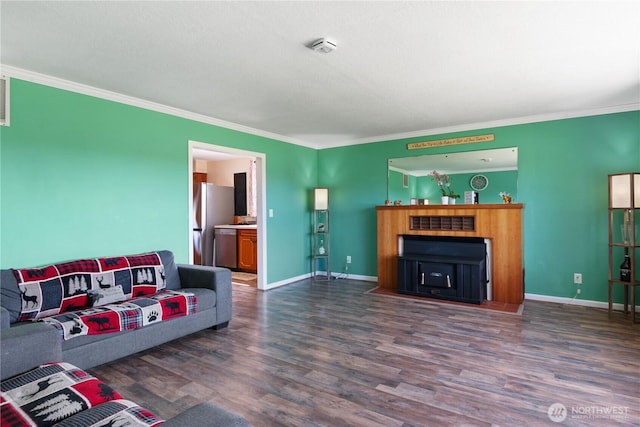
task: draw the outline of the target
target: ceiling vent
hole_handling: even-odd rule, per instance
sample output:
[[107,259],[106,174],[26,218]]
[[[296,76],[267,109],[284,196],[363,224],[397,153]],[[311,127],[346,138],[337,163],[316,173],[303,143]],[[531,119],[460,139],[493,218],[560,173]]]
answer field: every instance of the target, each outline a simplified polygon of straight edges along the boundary
[[322,38],[312,43],[311,48],[312,49],[318,52],[326,54],[331,52],[335,50],[337,48],[336,44],[324,38]]

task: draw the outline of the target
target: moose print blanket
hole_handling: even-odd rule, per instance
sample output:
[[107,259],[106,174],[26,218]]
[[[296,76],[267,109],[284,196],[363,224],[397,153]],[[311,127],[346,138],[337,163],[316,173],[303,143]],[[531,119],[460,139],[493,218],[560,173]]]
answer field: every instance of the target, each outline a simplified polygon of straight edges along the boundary
[[122,397],[119,394],[101,381],[72,365],[67,363],[54,363],[45,365],[18,376],[2,382],[0,404],[2,408],[1,413],[1,426],[50,426],[85,410]]
[[22,300],[22,307],[19,321],[38,319],[87,308],[91,306],[88,294],[88,290],[100,290],[120,286],[127,298],[151,295],[166,288],[165,270],[160,255],[155,252],[143,254],[106,258],[82,259],[36,268],[14,269],[13,273],[17,280]]
[[137,298],[115,304],[109,304],[92,308],[62,314],[41,319],[41,321],[52,325],[58,329],[65,340],[84,335],[91,335],[111,333],[138,328],[165,320],[189,315],[196,312],[197,299],[194,294],[182,291],[165,290],[153,295]]
[[158,426],[164,422],[148,410],[130,401],[122,399],[121,395],[106,384],[84,371],[68,363],[52,363],[41,366],[23,374],[2,381],[0,385],[0,425],[8,427],[38,426],[77,427],[133,426],[153,427]]

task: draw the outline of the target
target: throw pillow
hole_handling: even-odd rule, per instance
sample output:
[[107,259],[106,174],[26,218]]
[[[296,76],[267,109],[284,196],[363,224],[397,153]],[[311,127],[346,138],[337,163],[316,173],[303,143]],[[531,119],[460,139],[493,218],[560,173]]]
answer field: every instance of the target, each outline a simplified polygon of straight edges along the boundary
[[87,290],[92,307],[95,307],[118,302],[124,301],[127,299],[124,294],[122,286],[118,285],[113,287],[101,289],[95,289]]

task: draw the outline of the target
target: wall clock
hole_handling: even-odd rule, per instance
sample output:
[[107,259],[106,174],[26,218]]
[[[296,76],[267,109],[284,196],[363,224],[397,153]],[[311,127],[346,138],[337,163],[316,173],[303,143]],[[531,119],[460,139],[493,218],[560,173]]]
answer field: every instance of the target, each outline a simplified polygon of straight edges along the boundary
[[488,185],[488,181],[487,177],[483,175],[477,174],[472,177],[470,181],[470,185],[473,190],[480,191],[484,190]]

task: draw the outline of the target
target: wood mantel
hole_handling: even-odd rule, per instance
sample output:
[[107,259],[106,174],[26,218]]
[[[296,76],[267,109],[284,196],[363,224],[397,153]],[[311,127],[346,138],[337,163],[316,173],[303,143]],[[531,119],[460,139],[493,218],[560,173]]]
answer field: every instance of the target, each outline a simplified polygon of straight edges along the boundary
[[[404,234],[438,236],[479,237],[491,240],[491,261],[492,300],[498,302],[521,304],[524,298],[522,247],[522,214],[523,204],[463,204],[459,205],[377,206],[378,287],[397,292],[397,278],[398,236]],[[423,222],[435,218],[437,224],[441,218],[447,224],[451,218],[455,221],[464,217],[465,225],[446,230],[430,229],[416,229],[415,225],[420,219],[415,217],[422,217]],[[467,219],[473,225],[466,224]]]

